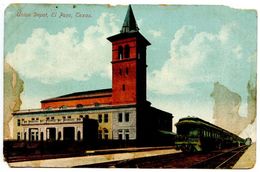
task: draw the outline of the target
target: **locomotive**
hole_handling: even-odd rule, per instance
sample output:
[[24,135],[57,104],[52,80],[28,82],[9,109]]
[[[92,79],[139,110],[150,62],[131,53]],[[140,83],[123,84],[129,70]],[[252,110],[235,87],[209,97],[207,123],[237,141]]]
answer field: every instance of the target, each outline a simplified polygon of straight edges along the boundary
[[207,151],[217,149],[219,149],[244,145],[246,140],[245,140],[234,134],[226,130],[219,127],[199,118],[195,117],[187,117],[181,119],[175,124],[177,129],[177,137],[175,142],[176,148],[176,149],[180,149],[185,152],[190,152]]

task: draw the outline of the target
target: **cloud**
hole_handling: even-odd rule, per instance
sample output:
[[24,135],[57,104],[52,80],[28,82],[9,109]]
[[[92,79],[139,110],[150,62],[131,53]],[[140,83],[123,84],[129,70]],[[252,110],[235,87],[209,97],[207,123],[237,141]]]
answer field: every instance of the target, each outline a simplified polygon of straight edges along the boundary
[[193,86],[197,84],[220,81],[225,84],[230,83],[234,84],[240,82],[242,72],[246,72],[243,67],[248,63],[243,56],[243,44],[236,39],[237,34],[236,30],[239,26],[235,23],[231,23],[226,25],[223,25],[217,33],[199,32],[193,26],[184,26],[178,30],[177,30],[171,43],[169,53],[170,57],[159,70],[154,70],[148,77],[148,89],[157,93],[165,94],[169,95],[170,94],[191,93],[195,90]]
[[76,28],[66,28],[62,31],[56,34],[50,34],[46,29],[42,28],[34,29],[30,37],[24,43],[16,45],[14,52],[7,54],[6,61],[18,71],[18,73],[27,78],[39,80],[44,83],[57,83],[66,80],[88,80],[95,72],[106,77],[111,77],[111,71],[108,72],[108,66],[111,59],[111,43],[106,40],[107,37],[119,32],[118,21],[115,15],[107,13],[103,13],[98,19],[96,24],[90,26],[84,31],[84,35],[82,39],[79,39],[79,34]]
[[161,36],[162,35],[161,31],[155,30],[149,30],[148,33],[152,35],[152,36],[156,38]]

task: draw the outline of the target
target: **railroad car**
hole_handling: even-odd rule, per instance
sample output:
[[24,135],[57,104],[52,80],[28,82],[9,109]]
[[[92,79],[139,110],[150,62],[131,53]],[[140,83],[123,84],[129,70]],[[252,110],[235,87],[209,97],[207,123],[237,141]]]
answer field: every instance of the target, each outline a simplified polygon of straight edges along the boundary
[[245,145],[250,146],[252,142],[252,139],[250,138],[246,138],[245,141]]
[[195,117],[187,117],[181,119],[175,124],[177,129],[177,137],[175,143],[177,149],[180,149],[185,152],[210,151],[209,150],[219,149],[227,147],[231,147],[238,146],[245,144],[245,140],[234,134],[226,130],[219,127],[199,118]]

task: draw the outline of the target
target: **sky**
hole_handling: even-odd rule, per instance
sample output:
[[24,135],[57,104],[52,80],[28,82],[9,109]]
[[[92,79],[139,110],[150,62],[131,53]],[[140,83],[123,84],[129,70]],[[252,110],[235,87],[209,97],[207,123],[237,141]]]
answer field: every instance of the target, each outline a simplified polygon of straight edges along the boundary
[[[210,97],[215,82],[219,82],[232,91],[238,93],[242,98],[240,114],[245,116],[247,105],[247,83],[256,73],[256,11],[235,9],[224,6],[199,6],[177,5],[166,6],[152,5],[131,5],[141,33],[153,44],[147,48],[148,80],[148,99],[153,106],[172,113],[175,119],[186,116],[197,116],[212,122],[214,100]],[[106,38],[120,32],[128,6],[85,5],[34,5],[11,5],[5,11],[4,50],[5,60],[17,71],[24,82],[24,91],[22,95],[22,109],[35,108],[40,108],[40,101],[49,98],[74,92],[107,88],[111,88],[111,44]]]

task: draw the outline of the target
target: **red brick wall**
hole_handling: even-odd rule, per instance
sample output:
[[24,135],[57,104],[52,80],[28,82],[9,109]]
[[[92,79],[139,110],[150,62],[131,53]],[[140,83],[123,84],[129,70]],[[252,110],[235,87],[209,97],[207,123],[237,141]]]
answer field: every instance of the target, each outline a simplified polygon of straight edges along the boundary
[[41,104],[41,108],[45,109],[50,107],[53,108],[58,108],[62,106],[72,107],[76,107],[79,104],[86,105],[84,106],[94,105],[95,103],[104,104],[111,104],[112,102],[112,97],[110,96],[106,97],[101,97],[89,98],[85,98],[74,100],[62,100],[51,102],[42,102]]
[[[132,103],[136,103],[136,79],[137,61],[136,63],[137,57],[136,45],[137,41],[135,37],[116,41],[112,43],[113,50],[112,59],[112,73],[113,71],[112,80],[113,93],[112,100],[113,104],[121,104]],[[130,48],[130,53],[129,58],[124,58],[124,51],[123,54],[123,59],[120,60],[118,57],[118,50],[119,46],[125,47],[127,44]],[[125,90],[123,90],[123,85],[125,85]],[[128,75],[126,71],[128,67]],[[121,73],[120,75],[120,71],[121,69]]]

